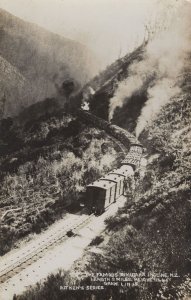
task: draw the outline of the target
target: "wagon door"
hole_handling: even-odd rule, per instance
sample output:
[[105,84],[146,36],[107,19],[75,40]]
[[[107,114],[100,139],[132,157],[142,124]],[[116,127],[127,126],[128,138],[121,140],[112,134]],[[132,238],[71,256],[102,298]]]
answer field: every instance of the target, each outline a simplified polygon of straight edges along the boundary
[[110,202],[110,200],[111,188],[107,188],[109,189],[105,190],[106,194],[105,192],[105,207],[109,206]]
[[112,186],[110,190],[110,204],[114,202],[115,202],[116,192],[117,185],[116,184]]

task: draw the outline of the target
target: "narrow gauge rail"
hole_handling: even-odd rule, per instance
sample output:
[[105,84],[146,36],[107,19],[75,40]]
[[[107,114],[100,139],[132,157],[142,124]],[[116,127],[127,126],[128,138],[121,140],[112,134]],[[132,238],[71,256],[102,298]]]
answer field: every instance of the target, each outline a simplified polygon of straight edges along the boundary
[[19,260],[1,270],[0,271],[0,283],[3,283],[7,281],[7,280],[15,275],[32,263],[36,261],[42,257],[42,253],[43,253],[48,250],[51,246],[55,246],[64,239],[68,238],[67,233],[68,231],[73,232],[74,237],[77,233],[76,230],[78,230],[85,226],[92,218],[95,215],[91,214],[83,220],[81,220],[72,228],[68,227],[68,229],[66,226],[65,230],[58,234],[55,234],[55,236],[50,236],[46,241],[42,241],[41,245],[23,257]]

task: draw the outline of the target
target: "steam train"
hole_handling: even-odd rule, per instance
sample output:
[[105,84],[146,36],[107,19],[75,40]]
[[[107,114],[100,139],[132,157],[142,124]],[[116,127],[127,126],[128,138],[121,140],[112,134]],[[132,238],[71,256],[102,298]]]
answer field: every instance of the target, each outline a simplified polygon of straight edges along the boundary
[[120,168],[113,170],[103,177],[88,185],[86,191],[86,205],[89,212],[98,215],[102,214],[108,206],[115,202],[120,196],[124,194],[124,191],[127,187],[128,180],[133,176],[136,170],[140,166],[140,162],[142,155],[143,151],[143,147],[136,137],[125,130],[104,120],[97,117],[86,111],[78,110],[78,114],[83,120],[96,126],[104,130],[116,138],[127,147],[129,151],[125,158],[121,163]]
[[98,215],[102,214],[109,205],[117,201],[120,196],[124,194],[124,190],[127,189],[127,184],[130,178],[134,175],[135,171],[139,166],[142,153],[143,149],[141,145],[133,144],[130,146],[130,150],[128,154],[125,158],[121,163],[121,167],[113,170],[103,177],[92,183],[88,185],[86,191],[87,207],[89,212]]
[[105,131],[106,132],[117,139],[122,143],[124,144],[127,149],[130,149],[130,145],[136,145],[142,147],[141,143],[139,142],[137,138],[126,130],[122,128],[96,116],[92,114],[87,111],[80,109],[78,109],[77,112],[78,116],[83,120],[88,123],[95,125],[95,127],[99,127],[100,129],[104,129]]

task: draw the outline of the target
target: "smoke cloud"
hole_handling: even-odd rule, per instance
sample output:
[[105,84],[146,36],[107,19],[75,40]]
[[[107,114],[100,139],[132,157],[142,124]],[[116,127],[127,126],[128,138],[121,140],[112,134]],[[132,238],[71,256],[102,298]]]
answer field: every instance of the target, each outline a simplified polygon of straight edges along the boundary
[[170,79],[166,78],[163,78],[160,82],[158,79],[157,84],[156,84],[151,88],[148,89],[148,99],[146,103],[141,112],[141,114],[139,118],[138,119],[136,130],[136,136],[139,136],[143,129],[152,122],[160,111],[161,107],[163,107],[168,101],[179,93],[180,93],[181,89],[177,86],[174,85],[174,81]]
[[117,107],[122,107],[126,98],[126,100],[130,99],[131,95],[143,86],[143,81],[141,77],[137,75],[134,75],[120,83],[120,85],[119,85],[116,93],[112,99],[111,99],[109,107],[109,119],[110,121],[113,117],[114,112]]
[[183,0],[181,4],[173,16],[171,14],[171,21],[167,29],[161,32],[151,40],[147,44],[142,60],[134,62],[129,69],[129,77],[124,81],[120,83],[113,98],[110,101],[110,111],[109,113],[110,119],[112,118],[116,107],[122,107],[131,98],[133,94],[139,91],[149,83],[147,90],[147,96],[148,100],[142,110],[137,122],[136,133],[137,137],[141,133],[145,126],[149,125],[160,111],[162,107],[170,101],[174,97],[179,94],[181,90],[179,77],[183,71],[187,61],[188,61],[188,56],[191,51],[191,5]]

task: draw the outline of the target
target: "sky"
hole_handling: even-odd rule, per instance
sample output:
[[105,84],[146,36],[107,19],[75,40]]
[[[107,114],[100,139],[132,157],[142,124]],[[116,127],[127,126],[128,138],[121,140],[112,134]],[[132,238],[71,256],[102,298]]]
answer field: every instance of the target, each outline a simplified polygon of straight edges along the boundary
[[[145,32],[145,27],[149,19],[155,19],[158,8],[156,3],[164,0],[0,0],[0,7],[23,19],[37,24],[51,31],[62,35],[66,37],[80,42],[88,46],[97,56],[99,60],[103,63],[104,67],[123,55],[132,50],[142,42]],[[177,0],[166,0],[172,2]]]

